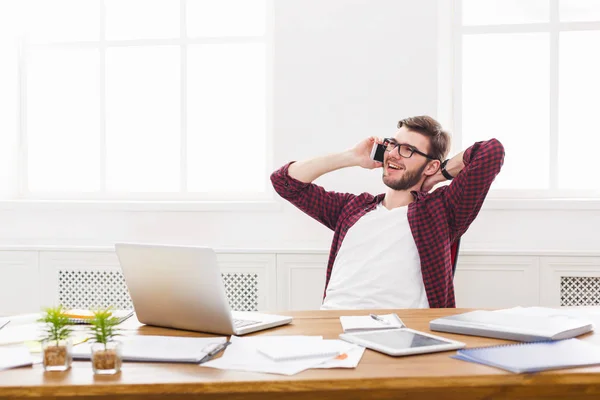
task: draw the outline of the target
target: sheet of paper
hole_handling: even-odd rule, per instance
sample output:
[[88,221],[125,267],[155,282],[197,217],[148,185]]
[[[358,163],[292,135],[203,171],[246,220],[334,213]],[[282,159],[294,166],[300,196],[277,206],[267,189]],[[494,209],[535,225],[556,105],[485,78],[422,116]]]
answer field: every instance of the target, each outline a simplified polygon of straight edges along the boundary
[[325,357],[304,359],[291,361],[275,361],[257,351],[257,346],[272,343],[285,343],[290,346],[294,346],[300,344],[304,345],[308,342],[313,341],[322,341],[322,336],[266,336],[240,337],[232,336],[230,340],[231,344],[220,358],[201,364],[201,366],[227,370],[234,370],[269,373],[287,375],[292,375],[313,367],[333,358],[334,357]]
[[11,326],[20,325],[30,324],[35,323],[39,319],[41,315],[38,313],[31,313],[27,314],[22,314],[13,316],[9,316],[5,317],[10,320],[10,324]]
[[340,316],[340,322],[344,332],[350,332],[374,330],[382,329],[399,328],[405,327],[403,321],[395,314],[386,314],[377,316],[381,319],[381,321],[373,318],[369,315],[359,316]]
[[357,346],[356,345],[351,348],[345,353],[332,359],[331,359],[311,368],[318,369],[341,368],[356,368],[358,365],[364,353],[365,347]]
[[6,327],[0,330],[0,345],[4,345],[22,343],[26,341],[33,341],[38,340],[41,336],[41,329],[39,325],[40,324],[32,323],[22,325],[14,324],[12,320]]
[[29,351],[26,346],[20,345],[22,346],[0,347],[0,371],[7,369],[14,368],[31,365],[35,362]]
[[290,346],[287,341],[270,341],[258,345],[257,350],[271,359],[277,361],[290,361],[304,358],[327,357],[336,357],[348,351],[353,345],[345,341],[334,339],[332,340],[308,341],[298,341],[294,342],[294,346]]
[[11,320],[4,328],[0,330],[0,345],[7,345],[23,343],[27,341],[35,341],[40,339],[42,332],[41,327],[42,325],[36,322],[41,316],[39,313],[30,313],[7,317]]

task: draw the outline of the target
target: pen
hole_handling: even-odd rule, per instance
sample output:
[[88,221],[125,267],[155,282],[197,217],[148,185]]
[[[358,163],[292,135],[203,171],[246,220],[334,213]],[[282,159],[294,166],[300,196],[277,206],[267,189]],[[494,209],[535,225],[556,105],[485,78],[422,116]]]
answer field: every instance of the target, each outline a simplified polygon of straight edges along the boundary
[[384,324],[388,325],[390,324],[389,321],[386,320],[375,314],[370,314],[370,317]]
[[221,351],[226,350],[224,349],[232,343],[228,341],[219,345],[209,352],[198,362],[202,363],[210,360]]

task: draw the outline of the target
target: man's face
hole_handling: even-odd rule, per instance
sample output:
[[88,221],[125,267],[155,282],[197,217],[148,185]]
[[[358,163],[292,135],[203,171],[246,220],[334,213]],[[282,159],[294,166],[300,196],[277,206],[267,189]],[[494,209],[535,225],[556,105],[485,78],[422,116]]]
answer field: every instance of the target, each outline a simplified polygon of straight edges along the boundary
[[[418,184],[424,175],[424,171],[427,165],[430,160],[416,152],[409,158],[400,157],[398,146],[392,152],[385,152],[383,167],[383,182],[392,189],[397,190],[406,190],[411,189]],[[425,136],[415,132],[407,130],[403,125],[396,133],[393,137],[397,143],[407,144],[426,154],[429,154],[429,139]]]

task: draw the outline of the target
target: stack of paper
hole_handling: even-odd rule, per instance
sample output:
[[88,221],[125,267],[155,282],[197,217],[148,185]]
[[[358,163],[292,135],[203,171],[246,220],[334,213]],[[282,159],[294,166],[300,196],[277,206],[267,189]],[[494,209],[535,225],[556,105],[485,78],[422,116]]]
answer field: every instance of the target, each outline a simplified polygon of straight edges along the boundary
[[311,368],[356,368],[364,352],[364,348],[338,340],[323,340],[321,336],[269,336],[241,337],[231,336],[231,344],[220,358],[201,364],[201,366],[229,370],[235,370],[270,373],[288,375],[292,375]]

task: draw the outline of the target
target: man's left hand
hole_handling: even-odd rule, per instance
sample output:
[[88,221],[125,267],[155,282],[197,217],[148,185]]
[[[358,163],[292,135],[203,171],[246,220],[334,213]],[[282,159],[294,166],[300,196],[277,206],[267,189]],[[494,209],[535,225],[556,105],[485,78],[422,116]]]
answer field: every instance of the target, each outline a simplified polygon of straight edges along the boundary
[[421,187],[421,191],[429,192],[435,185],[439,183],[448,180],[442,175],[441,170],[437,169],[439,170],[434,174],[426,178]]

